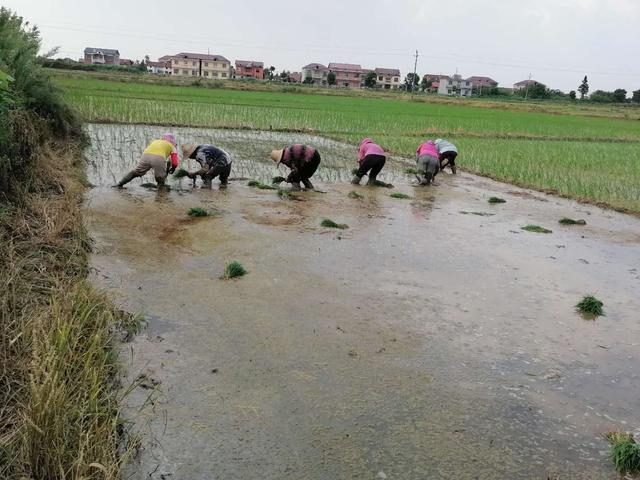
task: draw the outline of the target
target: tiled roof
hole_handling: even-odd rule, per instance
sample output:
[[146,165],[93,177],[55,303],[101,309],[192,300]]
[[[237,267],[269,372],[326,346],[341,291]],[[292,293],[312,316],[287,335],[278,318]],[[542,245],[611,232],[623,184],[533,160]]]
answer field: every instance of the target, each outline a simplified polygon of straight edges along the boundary
[[395,76],[399,76],[400,74],[400,70],[396,69],[380,68],[376,68],[375,71],[378,74]]
[[88,47],[84,49],[84,53],[87,54],[98,54],[115,55],[119,55],[119,51],[115,49],[108,49],[100,48]]
[[466,80],[475,83],[493,83],[497,84],[498,82],[489,77],[483,76],[471,76]]
[[357,64],[337,63],[329,63],[328,67],[330,71],[331,70],[336,70],[357,71],[362,71],[362,69],[361,65]]
[[236,60],[235,63],[236,67],[243,66],[241,67],[250,68],[261,68],[265,67],[263,62],[252,61]]
[[221,55],[214,55],[194,53],[182,52],[172,56],[171,58],[175,58],[196,59],[210,61],[218,61],[229,62],[228,59]]
[[524,80],[513,84],[516,86],[521,86],[534,85],[538,83],[540,83],[534,80]]
[[327,70],[327,67],[321,64],[317,63],[311,63],[303,67],[303,70]]

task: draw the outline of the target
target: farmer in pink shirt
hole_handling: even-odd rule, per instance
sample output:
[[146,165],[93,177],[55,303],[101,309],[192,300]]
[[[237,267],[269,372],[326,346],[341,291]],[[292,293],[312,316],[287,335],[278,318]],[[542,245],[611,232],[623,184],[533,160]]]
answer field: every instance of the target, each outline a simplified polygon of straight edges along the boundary
[[417,170],[418,172],[416,176],[421,185],[431,185],[440,168],[439,155],[437,147],[434,141],[430,140],[419,145],[416,154]]
[[380,146],[376,144],[369,138],[365,138],[361,142],[358,153],[358,159],[359,167],[352,180],[351,184],[360,184],[362,177],[366,174],[368,174],[369,178],[367,185],[372,186],[376,186],[376,178],[385,164],[386,160],[386,156],[384,150]]

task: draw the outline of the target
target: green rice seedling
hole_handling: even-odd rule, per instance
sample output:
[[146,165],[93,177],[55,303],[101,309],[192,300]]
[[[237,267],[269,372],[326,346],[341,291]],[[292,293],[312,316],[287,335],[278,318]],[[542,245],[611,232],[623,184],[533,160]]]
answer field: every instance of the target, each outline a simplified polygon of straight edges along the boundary
[[226,265],[224,272],[223,279],[230,279],[239,277],[244,276],[247,272],[243,265],[237,261],[232,261]]
[[466,215],[472,215],[488,217],[490,216],[494,216],[496,214],[484,212],[464,211],[460,211],[459,213]]
[[180,168],[182,169],[178,169],[174,174],[174,178],[179,179],[186,177],[190,174],[189,173],[187,170]]
[[149,182],[148,182],[140,184],[140,187],[148,189],[155,189],[157,188],[157,184]]
[[507,203],[505,202],[507,201],[503,199],[499,197],[498,197],[493,196],[489,198],[488,203],[493,204]]
[[339,224],[329,219],[323,219],[321,223],[321,226],[328,228],[343,229],[347,229],[349,225],[343,224]]
[[203,208],[197,207],[193,207],[188,210],[187,214],[191,217],[205,217],[210,215],[209,211]]
[[350,193],[349,191],[348,197],[352,199],[360,199],[364,198],[363,195],[360,194],[355,191],[351,191]]
[[599,300],[593,296],[585,296],[576,306],[577,310],[584,315],[594,318],[600,316],[604,316],[603,306],[603,302]]
[[640,473],[640,446],[635,440],[633,434],[622,432],[609,432],[606,437],[610,445],[610,457],[619,473],[623,475],[628,474],[634,475]]
[[586,221],[582,219],[576,220],[575,220],[568,218],[562,218],[559,222],[560,224],[567,225],[586,225]]
[[418,173],[418,171],[414,168],[406,168],[405,170],[404,168],[404,173],[408,175],[417,175]]
[[391,198],[402,199],[408,199],[412,198],[412,197],[406,194],[398,192],[395,192],[389,195]]
[[520,228],[523,230],[530,232],[537,233],[541,233],[548,234],[552,233],[552,230],[547,229],[543,227],[536,225],[527,225],[523,227]]
[[390,183],[386,183],[376,179],[374,182],[374,186],[386,188],[394,188],[394,185]]
[[247,185],[251,187],[257,188],[263,190],[277,190],[277,187],[271,186],[273,185],[268,185],[256,180],[250,180]]
[[273,185],[278,185],[286,181],[285,177],[279,176],[275,176],[277,177],[273,177],[272,182]]

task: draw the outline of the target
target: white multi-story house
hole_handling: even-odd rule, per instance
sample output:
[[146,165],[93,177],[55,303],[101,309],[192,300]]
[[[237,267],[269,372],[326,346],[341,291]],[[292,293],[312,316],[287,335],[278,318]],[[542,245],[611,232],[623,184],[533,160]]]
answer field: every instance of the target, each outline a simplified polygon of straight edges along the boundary
[[388,89],[397,89],[401,86],[400,77],[400,71],[397,69],[379,68],[375,68],[376,80],[376,84],[379,88]]
[[147,71],[150,73],[160,75],[172,75],[172,67],[170,61],[158,61],[156,62],[150,61],[146,63]]
[[225,80],[231,78],[231,64],[229,60],[223,56],[219,55],[214,55],[182,52],[175,55],[171,56],[171,65],[172,75],[179,76],[201,77],[211,79],[220,79]]
[[312,63],[303,67],[301,72],[302,82],[305,83],[309,83],[310,82],[316,85],[327,86],[327,76],[329,72],[328,67],[318,63]]
[[465,96],[466,97],[472,95],[472,82],[468,79],[463,79],[460,74],[456,74],[451,77],[441,77],[439,83],[438,90],[438,94],[443,95]]

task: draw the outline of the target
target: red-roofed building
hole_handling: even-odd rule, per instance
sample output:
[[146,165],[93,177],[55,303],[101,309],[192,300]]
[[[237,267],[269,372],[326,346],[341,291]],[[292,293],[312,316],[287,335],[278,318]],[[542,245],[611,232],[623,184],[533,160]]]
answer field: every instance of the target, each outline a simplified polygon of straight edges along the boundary
[[252,61],[236,60],[235,63],[235,78],[249,78],[264,79],[264,66],[263,62]]
[[363,81],[364,72],[360,64],[334,63],[329,63],[328,67],[329,71],[334,73],[336,77],[336,85],[340,87],[355,88],[360,88]]

